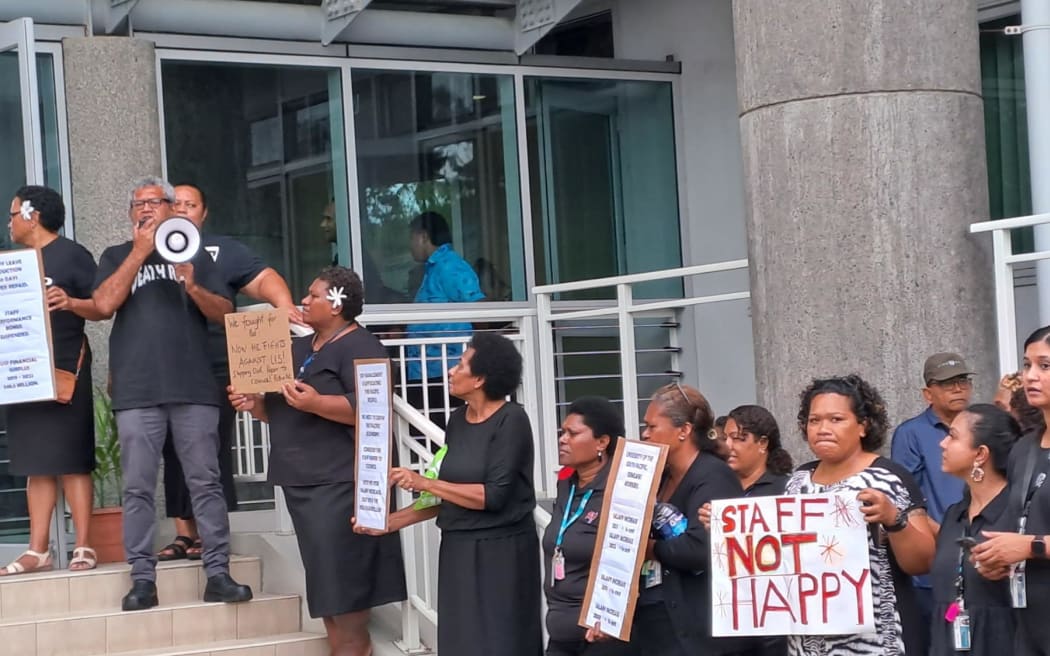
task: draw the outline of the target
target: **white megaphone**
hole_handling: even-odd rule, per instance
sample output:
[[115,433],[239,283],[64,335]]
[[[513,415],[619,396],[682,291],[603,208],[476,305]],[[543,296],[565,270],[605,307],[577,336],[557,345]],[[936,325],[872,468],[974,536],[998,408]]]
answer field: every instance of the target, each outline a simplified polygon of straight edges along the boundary
[[194,258],[200,249],[201,241],[200,232],[195,224],[187,218],[175,216],[164,220],[156,229],[154,243],[157,253],[165,260],[173,264],[177,264],[187,262]]

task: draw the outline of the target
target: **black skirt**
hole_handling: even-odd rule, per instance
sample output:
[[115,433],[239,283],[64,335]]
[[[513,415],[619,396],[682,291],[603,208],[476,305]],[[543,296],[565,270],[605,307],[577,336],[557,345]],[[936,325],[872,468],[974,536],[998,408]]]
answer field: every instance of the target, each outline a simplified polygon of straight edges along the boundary
[[[539,558],[539,542],[534,525],[529,522],[529,529],[515,534],[496,537],[480,537],[474,531],[448,531],[443,533],[439,553],[438,610],[438,653],[460,656],[539,656],[542,652],[541,605],[540,597],[542,581]],[[481,535],[492,534],[485,530]]]
[[388,603],[402,601],[407,597],[400,538],[396,533],[375,537],[357,534],[352,531],[350,519],[354,511],[354,485],[351,481],[313,486],[286,486],[282,488],[295,531],[305,571],[308,608],[311,617],[330,617],[368,609]]
[[95,469],[95,434],[91,369],[91,352],[87,349],[70,405],[49,401],[10,405],[7,409],[7,430],[10,458],[10,473],[19,476],[55,476],[71,474],[88,474]]

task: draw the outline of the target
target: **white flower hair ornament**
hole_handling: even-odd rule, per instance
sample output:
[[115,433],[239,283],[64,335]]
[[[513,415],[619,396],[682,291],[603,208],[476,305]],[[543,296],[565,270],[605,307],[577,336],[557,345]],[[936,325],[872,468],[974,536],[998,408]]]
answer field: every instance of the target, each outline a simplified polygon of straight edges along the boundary
[[29,200],[24,200],[21,204],[19,212],[21,216],[24,220],[28,221],[32,220],[32,214],[36,209]]
[[344,300],[348,298],[347,294],[344,293],[344,287],[331,287],[328,291],[326,299],[330,301],[332,305],[332,307],[337,309],[342,307]]

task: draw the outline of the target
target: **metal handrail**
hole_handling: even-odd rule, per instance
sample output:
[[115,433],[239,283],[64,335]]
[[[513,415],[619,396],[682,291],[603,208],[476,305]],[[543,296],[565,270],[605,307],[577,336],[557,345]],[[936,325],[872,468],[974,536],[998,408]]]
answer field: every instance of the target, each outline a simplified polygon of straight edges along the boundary
[[573,291],[580,291],[620,285],[628,285],[705,274],[745,269],[749,266],[747,258],[725,262],[668,269],[636,274],[632,274],[537,286],[533,287],[533,294],[554,294]]
[[991,232],[999,230],[1010,230],[1018,228],[1031,227],[1047,223],[1050,223],[1050,213],[1046,213],[1027,216],[987,221],[975,223],[970,225],[970,232],[974,233]]

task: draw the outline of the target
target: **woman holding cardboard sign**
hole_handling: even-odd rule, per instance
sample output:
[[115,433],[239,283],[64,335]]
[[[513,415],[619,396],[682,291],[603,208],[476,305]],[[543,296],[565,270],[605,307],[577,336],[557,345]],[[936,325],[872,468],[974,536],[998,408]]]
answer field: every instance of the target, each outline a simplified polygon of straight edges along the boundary
[[14,243],[39,250],[43,264],[59,401],[27,403],[8,406],[7,429],[10,442],[10,474],[28,476],[27,497],[30,520],[30,548],[0,571],[0,576],[52,569],[52,558],[49,552],[49,532],[51,516],[55,506],[59,478],[70,507],[76,532],[76,544],[70,566],[71,570],[93,569],[98,558],[88,544],[93,498],[92,472],[95,466],[91,353],[84,331],[85,320],[99,320],[101,316],[91,299],[96,267],[94,259],[85,248],[58,234],[65,221],[65,208],[60,195],[49,187],[27,186],[18,190],[10,208],[10,234]]
[[909,576],[928,572],[934,555],[934,536],[927,520],[922,492],[905,469],[875,452],[884,442],[888,423],[884,403],[876,390],[859,376],[850,376],[815,380],[804,390],[798,416],[798,424],[817,460],[800,466],[788,482],[785,492],[790,495],[841,492],[855,492],[868,526],[868,546],[871,571],[875,634],[807,636],[789,636],[789,654],[882,654],[893,656],[905,653],[905,645],[921,644],[921,631],[929,630],[911,622],[905,628],[901,618],[916,618],[917,610]]
[[657,495],[658,505],[653,519],[660,539],[649,539],[643,566],[641,589],[635,612],[632,640],[645,654],[655,656],[682,656],[726,651],[729,642],[711,637],[711,607],[709,575],[709,533],[698,521],[698,508],[712,500],[739,497],[743,491],[736,475],[717,455],[718,443],[713,429],[714,415],[706,398],[695,388],[674,383],[660,388],[653,396],[645,413],[642,438],[668,446],[667,462]]
[[591,643],[585,640],[585,631],[578,623],[587,587],[611,463],[619,440],[625,432],[622,416],[617,408],[605,397],[581,397],[570,405],[559,433],[558,445],[559,465],[575,470],[569,478],[559,481],[551,522],[545,531],[542,543],[547,567],[544,585],[548,608],[546,623],[549,636],[546,656],[628,656],[639,653],[636,646],[616,640],[607,640]]
[[291,349],[296,381],[284,385],[282,392],[262,396],[240,394],[229,388],[231,402],[235,408],[270,424],[269,482],[281,486],[295,530],[305,570],[309,615],[322,618],[333,656],[367,656],[372,653],[368,627],[370,608],[407,598],[400,542],[395,535],[376,537],[354,534],[348,522],[354,508],[355,422],[355,358],[386,358],[386,351],[378,339],[355,321],[362,311],[364,290],[359,276],[347,268],[335,266],[323,269],[302,301],[304,322],[316,331],[313,335],[293,338]]

